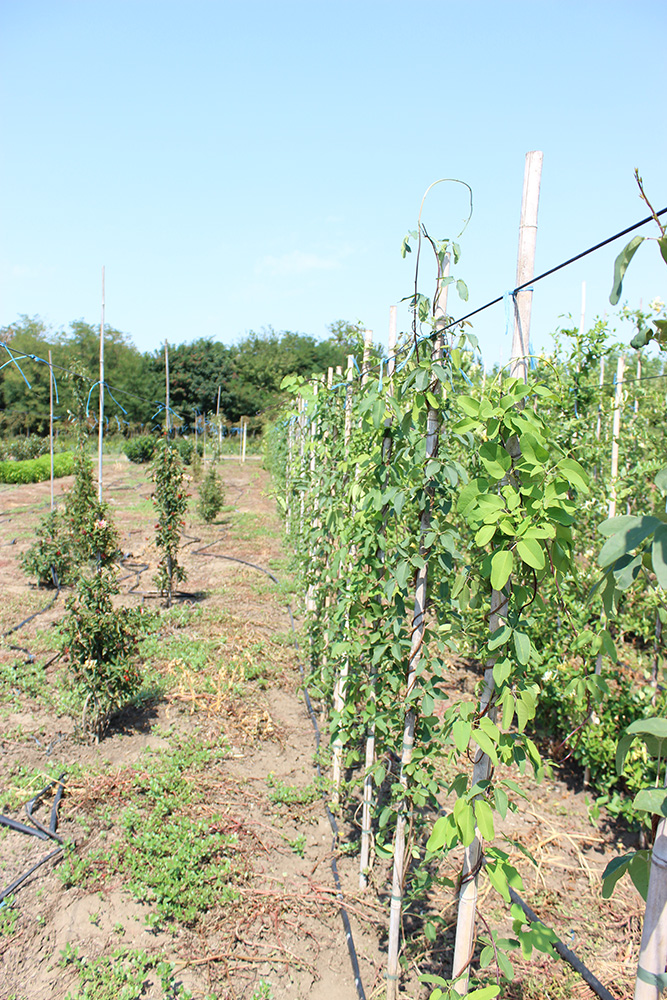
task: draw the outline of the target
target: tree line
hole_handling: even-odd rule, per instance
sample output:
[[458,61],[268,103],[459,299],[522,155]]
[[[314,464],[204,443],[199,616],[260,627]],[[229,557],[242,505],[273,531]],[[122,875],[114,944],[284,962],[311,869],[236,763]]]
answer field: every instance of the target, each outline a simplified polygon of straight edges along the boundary
[[[340,320],[329,325],[329,336],[321,341],[307,334],[269,329],[250,333],[230,346],[204,336],[169,348],[170,408],[180,416],[184,430],[219,407],[221,417],[232,424],[244,417],[254,418],[275,408],[282,400],[280,386],[285,374],[306,375],[344,364],[348,353],[360,354],[364,325]],[[7,345],[0,374],[0,431],[5,434],[48,434],[49,421],[49,367],[27,357],[12,363],[9,358],[28,354],[47,361],[51,350],[57,397],[55,412],[58,424],[66,423],[75,407],[72,389],[72,372],[80,370],[91,385],[90,413],[97,414],[98,390],[93,387],[99,378],[99,327],[77,319],[66,329],[53,330],[38,317],[21,316],[17,321],[0,329],[0,346]],[[105,382],[105,411],[112,428],[128,433],[162,422],[161,409],[165,402],[165,349],[141,353],[129,335],[105,325],[104,336]]]

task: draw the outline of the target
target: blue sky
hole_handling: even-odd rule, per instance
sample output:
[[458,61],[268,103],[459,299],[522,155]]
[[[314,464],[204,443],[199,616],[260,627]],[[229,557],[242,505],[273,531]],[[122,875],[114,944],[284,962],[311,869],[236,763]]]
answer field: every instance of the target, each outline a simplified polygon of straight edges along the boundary
[[[538,273],[647,215],[632,178],[637,165],[657,209],[667,206],[667,146],[664,116],[664,78],[657,39],[664,37],[667,19],[665,0],[626,2],[432,2],[428,0],[340,0],[216,2],[159,0],[5,0],[0,10],[2,104],[0,326],[35,313],[56,328],[80,318],[99,323],[101,267],[106,265],[106,318],[145,351],[207,335],[230,344],[250,330],[270,326],[322,336],[336,319],[360,320],[386,342],[390,306],[411,293],[413,260],[400,258],[402,237],[415,226],[422,194],[437,177],[459,177],[474,189],[474,216],[461,240],[463,256],[457,270],[471,291],[467,305],[450,298],[450,312],[457,316],[514,287],[524,154],[533,148],[544,151],[536,266]],[[534,346],[546,348],[562,313],[579,322],[582,280],[587,286],[587,319],[619,312],[607,304],[618,243],[535,287],[532,333]],[[654,245],[641,247],[626,280],[624,298],[633,308],[667,292],[667,273]],[[458,185],[439,185],[428,199],[423,218],[434,237],[457,234],[467,210],[465,190]],[[502,306],[495,306],[474,323],[488,363],[509,355]],[[399,328],[408,329],[408,312],[401,306]],[[421,290],[431,293],[427,268]]]

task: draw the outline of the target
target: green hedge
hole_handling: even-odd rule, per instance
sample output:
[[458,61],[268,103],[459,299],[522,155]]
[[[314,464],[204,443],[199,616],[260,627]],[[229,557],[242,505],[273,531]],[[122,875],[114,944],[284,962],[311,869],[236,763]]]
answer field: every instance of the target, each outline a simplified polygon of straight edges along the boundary
[[[38,458],[21,461],[0,461],[0,482],[12,484],[26,484],[44,481],[50,478],[51,468],[49,455],[43,455]],[[57,478],[73,474],[74,468],[74,457],[72,453],[60,453],[54,455],[54,476]]]

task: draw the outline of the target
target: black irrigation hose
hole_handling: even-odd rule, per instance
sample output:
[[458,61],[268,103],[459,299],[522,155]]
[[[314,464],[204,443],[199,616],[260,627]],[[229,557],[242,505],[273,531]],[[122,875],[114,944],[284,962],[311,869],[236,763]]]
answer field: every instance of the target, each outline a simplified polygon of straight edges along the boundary
[[[341,917],[343,924],[357,992],[359,1000],[367,1000],[361,979],[360,970],[349,917],[343,903],[343,893],[335,855],[338,844],[339,831],[338,826],[326,800],[324,793],[322,793],[326,813],[329,820],[333,835],[331,866]],[[222,555],[204,551],[214,545],[215,540],[193,553],[235,562],[251,567],[268,576],[274,583],[280,584],[275,575],[261,566],[240,558]],[[299,667],[303,682],[304,698],[315,731],[316,750],[319,751],[321,740],[321,734],[305,682],[305,676],[302,664],[299,660]],[[296,633],[291,605],[287,604],[289,613],[295,648],[300,649]],[[323,778],[318,759],[316,766],[318,777]]]
[[[54,597],[41,609],[27,617],[18,624],[2,633],[2,639],[17,631],[35,618],[49,610],[57,600],[61,591],[61,587],[57,577],[52,568],[52,575],[57,588]],[[19,647],[10,647],[13,648],[21,648]]]
[[[59,846],[41,859],[28,870],[16,879],[0,892],[0,904],[26,881],[34,871],[53,858],[63,853],[65,848],[62,840],[56,833],[58,818],[58,809],[64,790],[64,784],[65,773],[53,780],[32,798],[25,806],[26,812],[34,827],[30,827],[0,813],[0,824],[23,834],[38,837],[39,839],[56,841]],[[33,815],[33,810],[41,799],[54,785],[58,785],[51,811],[48,829],[37,821]]]

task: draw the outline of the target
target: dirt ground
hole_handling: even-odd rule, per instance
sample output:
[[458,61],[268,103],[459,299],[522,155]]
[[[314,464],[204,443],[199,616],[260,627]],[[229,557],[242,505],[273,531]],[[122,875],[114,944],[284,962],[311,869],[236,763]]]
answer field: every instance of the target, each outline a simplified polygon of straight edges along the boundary
[[[0,910],[0,997],[6,1000],[55,1000],[133,996],[234,1000],[354,1000],[358,997],[341,916],[341,902],[349,916],[365,997],[382,997],[389,893],[387,865],[376,861],[367,891],[359,890],[354,809],[340,818],[342,842],[335,854],[343,890],[338,898],[331,869],[333,837],[321,795],[307,795],[316,782],[314,729],[300,688],[299,654],[292,641],[290,604],[299,629],[299,598],[291,592],[289,568],[267,476],[258,460],[221,464],[229,508],[210,526],[189,512],[182,554],[188,576],[174,608],[156,626],[148,673],[162,679],[152,697],[115,720],[98,745],[80,737],[77,720],[62,710],[66,665],[59,653],[55,626],[65,613],[66,595],[36,589],[19,564],[49,506],[50,484],[0,488],[0,812],[25,824],[25,803],[61,772],[66,775],[57,833],[75,845],[69,861],[99,858],[74,885],[62,879],[62,853],[42,865],[17,889],[11,906]],[[528,798],[500,824],[500,844],[523,874],[523,898],[620,1000],[632,996],[643,902],[624,878],[610,900],[602,900],[600,874],[610,859],[634,839],[603,816],[594,826],[576,778],[555,776],[536,786],[528,776],[521,781]],[[205,769],[192,774],[192,801],[183,807],[196,832],[202,822],[234,841],[234,898],[222,898],[194,921],[154,921],[151,899],[138,900],[103,848],[118,841],[120,814],[156,759],[165,759],[189,740],[212,751]],[[105,494],[122,535],[122,602],[160,608],[152,579],[156,564],[149,482],[144,469],[117,458],[105,464]],[[419,974],[450,974],[454,913],[452,889],[434,889],[406,918],[402,996],[427,998],[430,989],[419,985]],[[119,986],[84,992],[81,966],[61,960],[73,949],[90,965],[123,949],[160,957],[171,964],[168,990],[147,974],[143,992],[122,993]],[[522,1000],[594,996],[569,967],[539,952],[528,959],[513,959],[517,976],[501,995]],[[58,845],[0,826],[0,889],[6,886]],[[505,907],[487,882],[480,883],[480,934],[509,928]],[[452,665],[452,690],[471,689],[472,680],[462,665]],[[444,858],[440,873],[455,880],[461,857]],[[54,789],[34,812],[47,825]],[[426,916],[436,925],[435,941],[423,934]],[[196,650],[209,650],[206,668],[199,669]],[[56,483],[56,500],[69,482]]]

